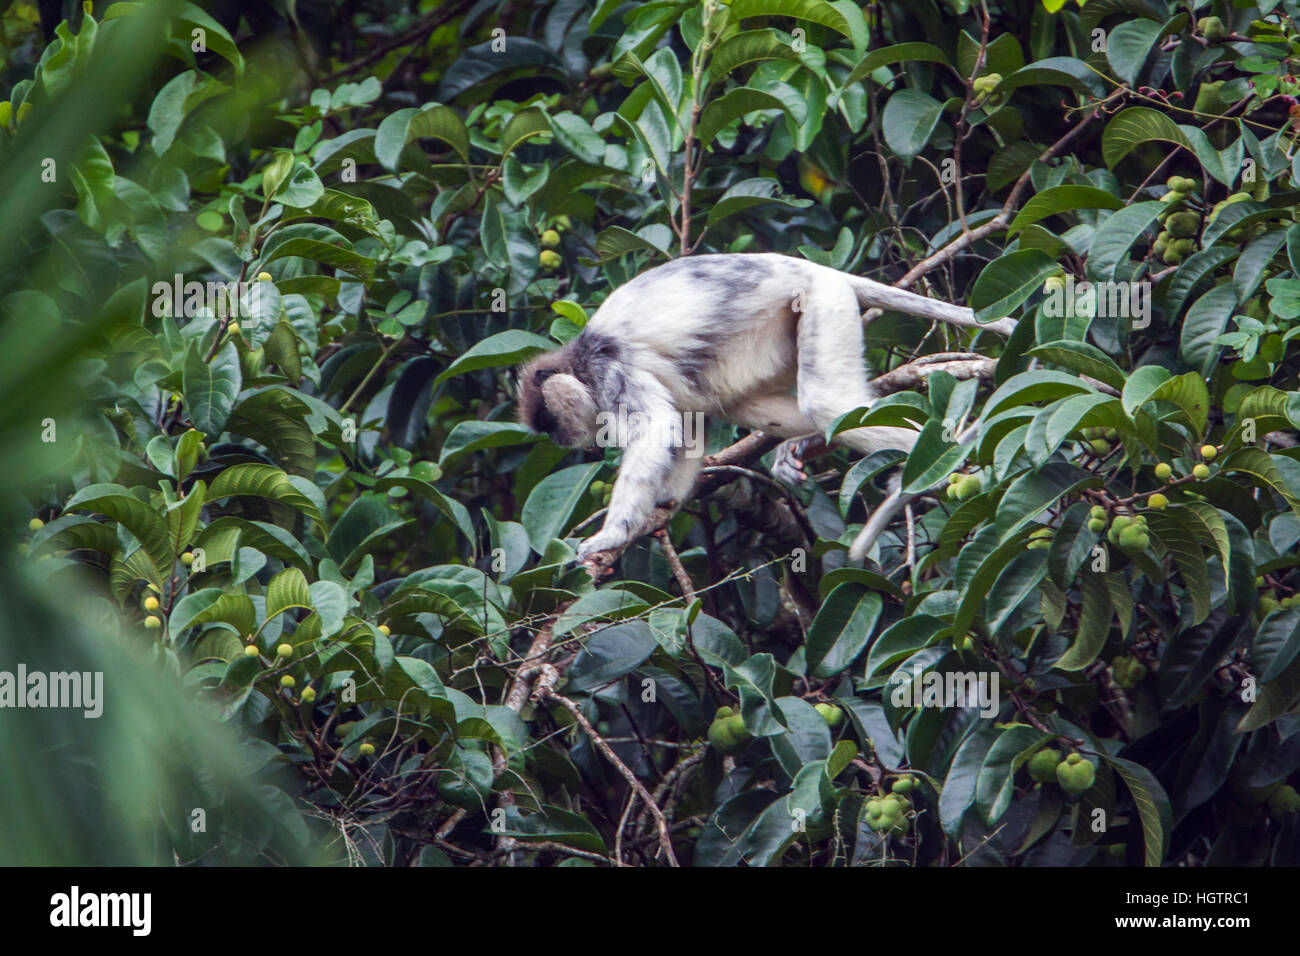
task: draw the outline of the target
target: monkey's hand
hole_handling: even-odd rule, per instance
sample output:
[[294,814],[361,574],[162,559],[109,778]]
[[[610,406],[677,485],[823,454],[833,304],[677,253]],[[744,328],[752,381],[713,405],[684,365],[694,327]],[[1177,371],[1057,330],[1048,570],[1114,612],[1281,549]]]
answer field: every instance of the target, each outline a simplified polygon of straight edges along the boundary
[[796,486],[808,479],[804,468],[805,460],[818,456],[829,450],[821,436],[813,435],[785,441],[777,448],[770,471],[773,477],[791,486]]
[[610,529],[604,529],[584,540],[579,546],[577,554],[578,563],[584,567],[594,579],[598,579],[609,572],[613,563],[628,543],[626,537]]

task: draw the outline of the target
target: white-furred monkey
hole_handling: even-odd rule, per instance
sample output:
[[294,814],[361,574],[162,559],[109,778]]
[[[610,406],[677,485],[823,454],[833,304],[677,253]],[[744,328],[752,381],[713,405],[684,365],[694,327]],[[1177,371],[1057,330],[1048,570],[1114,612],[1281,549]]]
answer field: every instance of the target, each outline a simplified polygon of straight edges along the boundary
[[[686,452],[683,416],[699,413],[790,440],[820,436],[840,414],[872,403],[864,357],[863,306],[894,310],[966,327],[990,328],[1007,335],[1010,319],[980,326],[969,310],[778,253],[700,255],[678,259],[649,270],[612,292],[577,337],[558,350],[538,356],[520,369],[518,398],[521,422],[568,447],[592,447],[602,427],[621,420],[629,423],[611,435],[624,451],[603,527],[579,546],[578,558],[585,565],[596,553],[623,548],[639,534],[657,503],[677,507],[691,492],[702,458]],[[898,427],[868,427],[842,432],[836,439],[864,454],[884,449],[911,450],[918,432]],[[802,479],[800,452],[784,449],[775,472],[786,481]]]

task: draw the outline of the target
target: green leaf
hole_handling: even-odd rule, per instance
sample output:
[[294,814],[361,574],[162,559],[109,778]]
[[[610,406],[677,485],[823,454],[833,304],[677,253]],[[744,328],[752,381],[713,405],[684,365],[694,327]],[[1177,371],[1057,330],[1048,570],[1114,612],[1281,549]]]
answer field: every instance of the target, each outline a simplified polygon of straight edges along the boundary
[[210,362],[205,362],[198,343],[192,344],[186,355],[182,388],[189,417],[197,429],[215,438],[223,432],[242,384],[242,377],[238,353],[234,341],[227,341],[217,352]]
[[1092,663],[1100,652],[1108,635],[1113,614],[1113,607],[1105,577],[1102,573],[1085,570],[1082,574],[1080,585],[1081,599],[1078,631],[1074,641],[1066,652],[1054,665],[1057,669],[1069,672],[1082,670]]
[[778,109],[784,111],[796,125],[803,123],[804,111],[796,98],[780,98],[772,92],[746,87],[739,87],[708,103],[701,114],[696,129],[696,136],[702,146],[708,146],[722,129],[741,116],[759,110]]
[[1102,155],[1107,167],[1112,168],[1132,150],[1151,141],[1163,141],[1191,149],[1191,145],[1178,125],[1163,113],[1148,107],[1130,107],[1115,115],[1108,124],[1102,136]]
[[1200,372],[1202,377],[1209,377],[1218,363],[1218,358],[1221,347],[1217,340],[1227,328],[1227,323],[1238,305],[1235,289],[1231,283],[1224,283],[1213,288],[1196,300],[1188,310],[1183,321],[1179,346],[1182,359]]
[[909,161],[923,151],[937,127],[943,111],[943,104],[928,94],[919,90],[904,89],[892,94],[885,106],[881,126],[886,145],[901,157]]
[[1111,357],[1089,343],[1069,340],[1059,340],[1026,350],[1025,356],[1033,358],[1039,358],[1083,375],[1087,375],[1117,389],[1123,389],[1125,384],[1125,374]]
[[817,677],[831,677],[851,665],[865,647],[884,604],[880,595],[853,583],[844,583],[836,587],[824,600],[809,628],[805,644],[805,653],[810,673]]
[[1029,249],[1005,253],[984,267],[971,290],[970,303],[976,314],[976,320],[983,322],[1009,315],[1043,285],[1044,279],[1058,271],[1059,267],[1055,259],[1040,249]]
[[604,465],[598,462],[569,467],[545,477],[534,487],[522,509],[521,521],[528,532],[531,544],[537,553],[543,553],[550,541],[561,536],[569,522],[573,510],[586,492],[587,487]]
[[1124,207],[1123,200],[1103,190],[1094,187],[1077,185],[1060,185],[1046,189],[1029,200],[1015,217],[1008,230],[1009,237],[1030,224],[1045,218],[1084,209],[1105,209],[1116,210]]
[[1089,250],[1087,265],[1089,272],[1099,280],[1107,281],[1114,280],[1120,267],[1127,259],[1129,250],[1165,207],[1162,203],[1152,201],[1132,204],[1110,215],[1096,229]]
[[557,346],[552,340],[518,329],[511,329],[482,339],[449,365],[435,380],[435,384],[454,376],[481,369],[518,365],[540,352],[552,350]]
[[951,61],[942,49],[932,44],[924,42],[909,42],[897,44],[871,51],[857,64],[845,79],[842,85],[846,87],[865,79],[881,67],[903,62],[930,62],[951,65]]

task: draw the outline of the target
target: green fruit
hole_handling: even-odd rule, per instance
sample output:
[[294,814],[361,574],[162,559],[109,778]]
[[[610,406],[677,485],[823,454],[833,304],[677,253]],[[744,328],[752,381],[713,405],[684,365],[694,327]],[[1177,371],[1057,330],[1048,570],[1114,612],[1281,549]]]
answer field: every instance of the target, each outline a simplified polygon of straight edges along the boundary
[[1292,786],[1284,784],[1276,788],[1269,796],[1267,802],[1270,815],[1276,820],[1281,820],[1284,815],[1296,812],[1300,807],[1300,795]]
[[1032,779],[1041,783],[1052,782],[1057,779],[1056,771],[1060,761],[1060,754],[1054,749],[1049,747],[1038,751],[1029,760],[1026,766]]
[[1183,201],[1186,197],[1186,193],[1180,190],[1171,190],[1160,197],[1159,201],[1172,206],[1177,203]]
[[1066,287],[1066,281],[1064,277],[1060,275],[1052,275],[1045,280],[1043,288],[1043,293],[1049,293],[1063,291]]
[[281,643],[276,649],[277,656],[281,658],[288,658],[293,656],[294,650],[293,646],[287,643]]
[[572,222],[570,216],[566,214],[562,214],[554,220],[555,226],[558,230],[563,231],[567,230],[572,227]]
[[1088,525],[1089,530],[1094,533],[1099,533],[1105,530],[1106,526],[1106,523],[1104,519],[1094,518],[1089,520]]
[[817,703],[814,708],[831,729],[837,728],[843,721],[843,714],[840,708],[830,703]]
[[295,679],[292,675],[286,674],[280,678],[280,685],[285,688],[292,688],[296,683]]
[[1197,213],[1189,211],[1177,212],[1169,216],[1164,227],[1173,238],[1184,238],[1194,236],[1200,227],[1200,218]]
[[1212,460],[1217,457],[1218,451],[1218,447],[1207,444],[1200,447],[1200,455],[1207,461]]
[[560,234],[555,229],[547,229],[541,235],[541,244],[547,248],[555,248],[559,246],[561,242]]
[[1154,473],[1157,478],[1162,481],[1169,479],[1172,474],[1172,467],[1167,463],[1162,462],[1155,465]]
[[364,757],[368,757],[373,755],[375,751],[375,747],[373,743],[369,742],[363,742],[359,748],[359,754]]
[[1210,470],[1208,466],[1204,464],[1197,464],[1193,469],[1193,476],[1199,480],[1206,480],[1210,475]]
[[144,626],[148,629],[157,629],[161,628],[162,624],[161,618],[155,615],[148,615],[144,620]]
[[1169,249],[1184,257],[1195,251],[1197,247],[1195,240],[1191,238],[1179,238],[1171,241]]
[[1223,40],[1228,34],[1227,27],[1217,15],[1198,19],[1197,28],[1210,42],[1217,42]]
[[245,646],[244,651],[245,656],[252,657],[258,656],[259,650],[255,644],[250,644]]
[[44,527],[44,523],[42,519],[35,517],[29,521],[28,526],[30,531],[35,532]]
[[539,255],[539,261],[542,266],[548,269],[556,269],[561,265],[562,261],[560,254],[552,249],[543,249]]
[[1163,510],[1168,506],[1169,502],[1168,498],[1163,494],[1158,492],[1151,495],[1148,500],[1149,507],[1156,510]]
[[978,476],[971,475],[965,475],[956,486],[957,492],[956,496],[958,500],[965,501],[978,495],[982,489],[982,484]]
[[1127,550],[1142,552],[1149,546],[1149,534],[1140,526],[1132,525],[1122,530],[1118,537],[1119,546]]
[[1180,264],[1184,256],[1172,247],[1165,250],[1160,260],[1167,265],[1175,265]]
[[307,686],[301,693],[301,700],[305,703],[312,703],[316,698],[317,692],[313,687]]
[[1099,505],[1096,505],[1091,508],[1089,513],[1091,518],[1096,519],[1105,519],[1106,515],[1106,511],[1104,507]]
[[257,281],[273,281],[273,276],[269,272],[263,271],[258,273],[257,278],[256,276]]
[[949,475],[947,480],[949,485],[954,485],[961,481],[964,476],[962,473],[958,472]]
[[894,782],[891,788],[892,792],[900,794],[906,794],[913,791],[917,788],[918,784],[914,777],[903,777]]
[[157,610],[160,605],[158,598],[152,595],[149,595],[144,599],[143,604],[144,609],[151,612]]
[[213,232],[220,230],[224,224],[224,220],[220,213],[213,210],[206,210],[197,214],[195,222],[198,226],[206,231]]
[[193,552],[187,551],[180,556],[181,563],[186,566],[191,566],[194,560]]
[[1077,796],[1089,790],[1095,781],[1096,774],[1095,769],[1091,763],[1085,760],[1078,754],[1071,754],[1067,759],[1056,767],[1056,778],[1059,785],[1068,793],[1073,796]]
[[1110,443],[1103,439],[1098,439],[1089,443],[1089,447],[1095,456],[1102,457],[1110,453],[1112,449]]

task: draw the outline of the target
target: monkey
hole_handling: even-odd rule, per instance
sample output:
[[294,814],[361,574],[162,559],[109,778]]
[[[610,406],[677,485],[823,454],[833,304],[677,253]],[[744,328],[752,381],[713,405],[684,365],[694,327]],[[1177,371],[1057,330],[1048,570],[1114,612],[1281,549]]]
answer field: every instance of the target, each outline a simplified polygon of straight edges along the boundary
[[[518,408],[520,423],[566,447],[583,448],[613,442],[624,449],[603,527],[579,545],[577,561],[590,569],[595,554],[625,548],[642,530],[657,504],[678,508],[693,489],[703,458],[686,447],[691,417],[715,416],[745,428],[790,440],[778,452],[772,472],[792,485],[803,479],[802,459],[838,416],[876,400],[868,385],[861,307],[896,310],[955,325],[1009,334],[1013,319],[978,324],[971,310],[775,252],[691,255],[658,265],[612,291],[577,337],[558,349],[538,355],[518,369]],[[910,452],[919,432],[900,427],[870,426],[841,432],[835,440],[863,454],[889,449]]]

